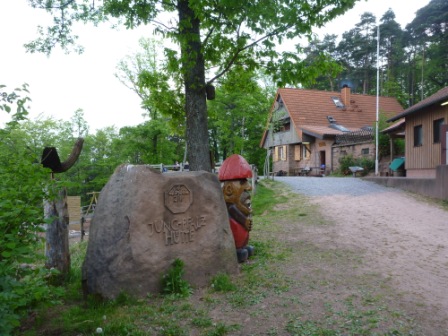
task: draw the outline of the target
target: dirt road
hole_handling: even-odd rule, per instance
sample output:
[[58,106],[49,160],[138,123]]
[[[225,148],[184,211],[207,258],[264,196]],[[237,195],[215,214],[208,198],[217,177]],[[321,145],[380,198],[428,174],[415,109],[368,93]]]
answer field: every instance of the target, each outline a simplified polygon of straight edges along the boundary
[[322,244],[353,247],[362,250],[370,268],[390,279],[390,283],[402,294],[403,301],[409,309],[429,317],[433,326],[434,335],[448,335],[448,211],[434,203],[417,196],[396,189],[383,187],[360,179],[350,178],[341,178],[283,177],[277,179],[291,186],[295,192],[308,195],[313,203],[318,204],[324,216],[335,223],[331,230],[318,238]]

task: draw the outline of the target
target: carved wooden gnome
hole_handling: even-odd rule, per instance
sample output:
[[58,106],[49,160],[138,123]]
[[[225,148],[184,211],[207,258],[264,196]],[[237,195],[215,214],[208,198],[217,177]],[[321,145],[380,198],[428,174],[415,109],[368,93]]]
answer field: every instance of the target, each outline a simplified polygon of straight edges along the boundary
[[252,188],[247,178],[252,178],[252,169],[246,160],[241,155],[233,154],[224,161],[219,171],[219,179],[222,183],[222,188],[229,215],[230,224],[234,239],[237,252],[238,261],[243,262],[254,253],[254,248],[248,244],[249,238],[249,232],[252,228],[251,207],[251,196],[250,192]]

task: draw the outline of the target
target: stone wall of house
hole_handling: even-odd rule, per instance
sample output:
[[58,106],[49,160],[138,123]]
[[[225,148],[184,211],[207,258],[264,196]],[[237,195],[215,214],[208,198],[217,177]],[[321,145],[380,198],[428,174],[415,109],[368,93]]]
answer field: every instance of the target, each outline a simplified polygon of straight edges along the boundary
[[287,161],[276,161],[278,162],[274,162],[273,172],[278,173],[276,172],[282,171],[287,172],[289,175],[289,165]]
[[312,168],[312,174],[319,174],[322,172],[318,169],[321,164],[320,152],[325,150],[326,168],[326,172],[323,173],[328,174],[330,170],[331,148],[331,141],[320,140],[319,145],[313,142],[311,145],[311,153],[308,158],[301,157],[301,160],[296,160],[295,155],[296,146],[300,146],[299,144],[295,144],[287,145],[287,154],[286,156],[287,160],[278,160],[273,163],[273,172],[279,172],[280,170],[286,172],[291,176],[298,175],[298,171],[302,168]]
[[346,145],[337,145],[332,147],[332,171],[338,170],[340,166],[340,159],[345,156],[351,155],[355,158],[367,158],[375,160],[375,144],[371,142],[367,143],[362,143]]
[[[287,160],[279,160],[274,162],[273,163],[273,167],[272,171],[275,173],[279,172],[280,171],[284,171],[289,173],[289,161]],[[289,158],[289,153],[288,155],[288,160]]]
[[294,169],[296,165],[296,163],[294,155],[294,147],[296,146],[292,145],[290,145],[288,146],[287,159],[288,165],[288,169],[286,170],[290,176],[294,175]]
[[[313,146],[312,151],[314,151],[314,158],[312,166],[315,167],[315,173],[320,174],[328,175],[331,171],[331,165],[332,167],[331,159],[331,155],[332,145],[334,140],[326,140],[318,139]],[[321,152],[324,152],[325,158],[325,167],[324,169],[320,166],[323,160]],[[321,167],[323,169],[318,170],[318,167]]]
[[295,146],[297,146],[297,144],[291,144],[293,145],[288,145],[288,156],[287,154],[288,162],[287,167],[288,175],[292,176],[295,175],[295,171],[299,168],[300,164],[301,161],[297,160],[295,160]]

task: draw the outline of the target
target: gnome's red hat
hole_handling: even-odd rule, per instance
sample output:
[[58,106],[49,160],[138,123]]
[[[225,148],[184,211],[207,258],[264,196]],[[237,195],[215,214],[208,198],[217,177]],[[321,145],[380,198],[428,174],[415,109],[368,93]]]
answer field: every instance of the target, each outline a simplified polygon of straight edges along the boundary
[[237,154],[233,154],[225,160],[220,168],[219,173],[219,180],[222,181],[239,179],[252,178],[252,170],[250,166],[246,160],[241,156]]

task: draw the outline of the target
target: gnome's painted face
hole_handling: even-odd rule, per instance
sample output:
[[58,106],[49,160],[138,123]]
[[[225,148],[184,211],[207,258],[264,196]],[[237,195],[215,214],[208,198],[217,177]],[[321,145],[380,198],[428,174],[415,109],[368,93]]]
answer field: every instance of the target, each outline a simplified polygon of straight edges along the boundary
[[251,185],[247,179],[240,179],[236,180],[232,180],[224,181],[223,186],[223,192],[225,201],[228,206],[235,205],[236,207],[244,216],[249,217],[252,211],[251,208],[251,196],[250,192],[252,189]]

